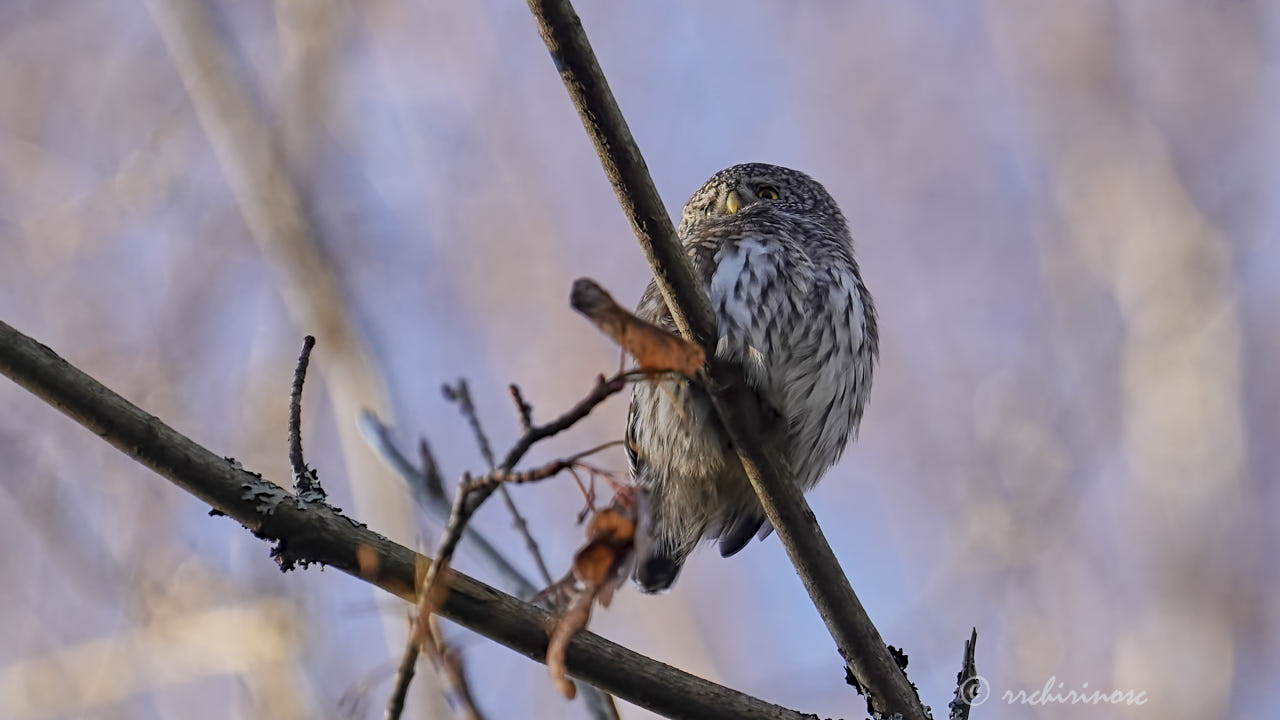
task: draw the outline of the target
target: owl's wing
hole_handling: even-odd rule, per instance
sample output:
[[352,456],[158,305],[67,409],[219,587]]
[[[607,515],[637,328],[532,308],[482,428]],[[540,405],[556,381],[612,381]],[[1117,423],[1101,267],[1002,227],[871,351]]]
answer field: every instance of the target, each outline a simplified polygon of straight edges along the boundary
[[[677,331],[674,321],[668,310],[655,281],[651,279],[637,306],[636,315],[642,319],[655,324],[673,333]],[[638,454],[637,447],[639,442],[638,421],[640,413],[639,400],[636,390],[633,389],[628,412],[624,446],[628,462],[628,468],[632,478],[639,478],[645,465],[643,458]]]
[[638,478],[643,466],[643,462],[638,453],[636,447],[638,441],[637,432],[637,419],[639,415],[638,398],[633,390],[628,410],[627,423],[624,438],[624,447],[628,463],[628,470],[632,478]]

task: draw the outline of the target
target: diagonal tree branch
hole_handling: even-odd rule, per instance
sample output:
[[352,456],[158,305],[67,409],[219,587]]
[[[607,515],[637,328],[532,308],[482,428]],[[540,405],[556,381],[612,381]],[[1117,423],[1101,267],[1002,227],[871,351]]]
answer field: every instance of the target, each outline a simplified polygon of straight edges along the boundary
[[[800,490],[789,481],[776,453],[764,445],[758,417],[740,372],[729,365],[710,362],[710,394],[763,507],[853,676],[873,711],[916,719],[927,717],[916,692],[898,665],[854,592]],[[639,150],[601,70],[580,21],[569,0],[527,0],[542,37],[601,160],[606,173],[652,267],[659,288],[682,335],[701,344],[711,354],[715,348],[716,322],[706,293],[696,281],[684,251]]]
[[594,55],[579,18],[568,0],[529,0],[528,4],[535,17],[541,35],[603,164],[605,172],[658,280],[658,285],[681,334],[707,348],[713,348],[716,337],[716,322],[708,297],[697,282],[644,160]]
[[[304,502],[279,486],[198,445],[69,364],[46,347],[0,321],[0,372],[144,465],[211,505],[213,514],[229,515],[261,538],[275,543],[273,553],[284,569],[314,563],[328,565],[413,602],[416,579],[431,560],[372,531],[326,504]],[[702,679],[646,657],[585,631],[570,641],[567,657],[569,672],[577,678],[652,711],[674,718],[793,720],[816,720],[816,716],[789,710]],[[449,574],[449,592],[440,609],[442,615],[535,660],[543,661],[547,647],[546,612],[454,571]]]

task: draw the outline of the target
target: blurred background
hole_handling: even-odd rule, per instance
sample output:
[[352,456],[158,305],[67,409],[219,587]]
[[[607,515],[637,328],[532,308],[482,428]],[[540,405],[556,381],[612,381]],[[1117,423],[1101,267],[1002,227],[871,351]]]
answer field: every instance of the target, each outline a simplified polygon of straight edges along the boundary
[[[994,693],[974,718],[1262,717],[1280,714],[1279,530],[1280,408],[1280,5],[1264,1],[891,2],[578,2],[578,10],[670,211],[718,168],[758,160],[803,169],[827,185],[848,216],[881,318],[882,358],[860,440],[810,497],[827,536],[887,642],[906,649],[925,702],[944,713],[970,627],[979,628],[978,668]],[[402,543],[430,546],[438,532],[359,436],[354,416],[368,406],[393,425],[406,452],[425,434],[449,478],[484,466],[440,384],[465,375],[499,452],[519,434],[505,384],[520,382],[541,419],[558,414],[618,364],[618,349],[566,307],[570,281],[589,274],[631,304],[650,274],[524,4],[513,0],[149,0],[4,0],[0,5],[0,317],[212,450],[285,482],[287,389],[303,333],[319,337],[304,410],[305,447],[335,503]],[[7,718],[380,718],[405,632],[405,606],[334,570],[279,574],[264,544],[7,381],[0,384],[0,716]],[[590,627],[640,652],[768,700],[823,716],[862,717],[830,640],[774,537],[727,561],[701,550],[670,595],[646,598],[628,587]],[[544,668],[469,632],[446,625],[489,717],[586,718],[552,689]],[[556,575],[582,540],[579,491],[568,478],[513,490]],[[1046,685],[1147,693],[1145,706],[1011,705],[1000,696]],[[626,401],[615,399],[574,432],[537,448],[530,463],[621,436]],[[535,569],[500,502],[488,505],[475,522],[532,576]],[[405,717],[450,717],[422,670]],[[496,577],[463,550],[458,567],[494,583]],[[652,716],[623,703],[626,719]],[[600,461],[622,471],[621,452]]]

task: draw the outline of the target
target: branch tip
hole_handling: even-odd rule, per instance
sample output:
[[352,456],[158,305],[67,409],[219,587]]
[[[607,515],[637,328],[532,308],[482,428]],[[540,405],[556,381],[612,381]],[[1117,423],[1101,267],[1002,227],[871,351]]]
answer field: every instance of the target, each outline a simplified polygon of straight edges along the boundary
[[971,632],[971,636],[965,641],[962,666],[957,676],[957,685],[953,699],[949,704],[949,720],[968,720],[971,708],[976,703],[986,698],[978,698],[984,692],[990,692],[985,680],[978,675],[976,669],[976,652],[977,632],[975,626]]
[[303,346],[296,365],[290,396],[288,438],[290,463],[295,494],[300,500],[308,502],[325,502],[326,495],[318,480],[318,473],[306,464],[301,443],[301,400],[311,353],[316,341],[313,335],[305,335]]

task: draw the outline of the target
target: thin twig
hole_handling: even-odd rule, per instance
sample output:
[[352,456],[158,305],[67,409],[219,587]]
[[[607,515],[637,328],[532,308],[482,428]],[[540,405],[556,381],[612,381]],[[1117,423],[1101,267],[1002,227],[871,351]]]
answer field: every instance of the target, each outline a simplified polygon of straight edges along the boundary
[[525,399],[520,388],[517,384],[513,383],[508,386],[509,393],[516,407],[522,431],[528,431],[532,424],[532,407]]
[[496,461],[486,434],[479,420],[478,415],[471,396],[469,386],[465,378],[459,378],[456,385],[445,384],[442,388],[445,398],[458,406],[460,412],[468,423],[476,440],[481,455],[487,466],[491,468],[496,467]]
[[389,698],[384,716],[385,720],[398,720],[403,712],[408,690],[415,674],[418,656],[416,644],[413,650],[403,653],[392,684],[393,690]]
[[512,447],[504,458],[498,469],[509,472],[515,466],[534,443],[556,435],[572,426],[585,417],[597,406],[605,400],[625,388],[630,382],[641,379],[663,379],[673,374],[665,371],[656,372],[640,369],[634,369],[617,373],[607,378],[603,375],[597,376],[595,385],[591,392],[555,419],[545,424],[531,426]]
[[[916,691],[897,664],[848,581],[798,486],[788,478],[777,450],[764,444],[754,399],[739,367],[712,361],[708,392],[767,516],[789,556],[852,675],[867,692],[872,709],[886,716],[898,713],[909,720],[922,720],[927,717]],[[639,150],[596,59],[581,23],[569,0],[527,0],[542,37],[635,234],[650,263],[658,287],[681,335],[713,354],[718,333],[707,292],[697,280]]]
[[[271,543],[277,543],[276,554],[286,568],[305,563],[327,565],[412,602],[418,567],[431,560],[372,531],[325,504],[299,505],[279,486],[206,449],[108,389],[37,342],[0,321],[0,372],[82,425],[97,436]],[[709,720],[814,720],[815,716],[799,713],[718,685],[640,655],[585,630],[572,638],[566,657],[570,674],[649,710],[670,717],[697,717]],[[547,612],[454,571],[448,579],[449,590],[439,614],[538,661],[545,657]]]
[[425,437],[419,437],[419,457],[421,465],[421,473],[425,484],[424,488],[426,492],[442,497],[446,497],[442,475],[439,470],[438,464]]
[[526,518],[522,515],[509,491],[506,487],[499,487],[499,493],[512,517],[513,526],[524,540],[527,550],[534,560],[540,575],[545,584],[550,584],[553,580],[540,549],[529,528]]
[[[460,378],[455,386],[444,385],[443,389],[445,397],[456,404],[471,428],[482,456],[491,474],[497,470],[494,456],[490,444],[481,424],[469,390],[469,386],[465,378]],[[499,492],[512,518],[514,527],[521,536],[540,573],[545,585],[550,585],[553,580],[539,547],[529,528],[527,521],[515,503],[507,488],[501,487]]]
[[371,688],[379,683],[395,669],[391,662],[384,662],[366,671],[352,683],[342,694],[336,702],[338,717],[347,720],[355,720],[366,716],[365,708]]
[[[463,482],[459,484],[449,521],[442,535],[431,563],[418,591],[414,618],[411,622],[411,630],[404,649],[400,666],[404,668],[416,663],[420,650],[427,639],[430,616],[439,610],[437,595],[437,583],[441,582],[442,570],[447,569],[470,515],[465,509],[468,493],[466,489],[466,475]],[[387,707],[386,720],[399,720],[413,673],[398,673]]]
[[499,486],[505,484],[522,484],[539,481],[553,477],[563,471],[579,468],[603,475],[602,469],[583,464],[579,462],[584,458],[607,449],[622,445],[624,441],[614,440],[567,457],[555,460],[538,467],[519,472],[495,472],[471,479],[467,487],[468,491],[478,490],[487,486]]
[[962,667],[957,676],[957,685],[953,699],[949,704],[949,720],[968,720],[972,706],[986,699],[978,697],[984,692],[989,693],[990,689],[985,680],[977,675],[975,658],[977,636],[976,627],[974,627],[971,636],[965,643]]
[[315,344],[315,338],[308,334],[304,339],[303,346],[297,363],[291,388],[288,427],[289,458],[295,494],[301,499],[310,502],[324,502],[326,495],[318,480],[318,473],[306,464],[301,443],[301,400],[311,352]]
[[483,716],[476,705],[465,674],[459,653],[445,642],[437,616],[433,615],[430,619],[423,650],[436,672],[440,682],[442,693],[458,720],[483,720]]

